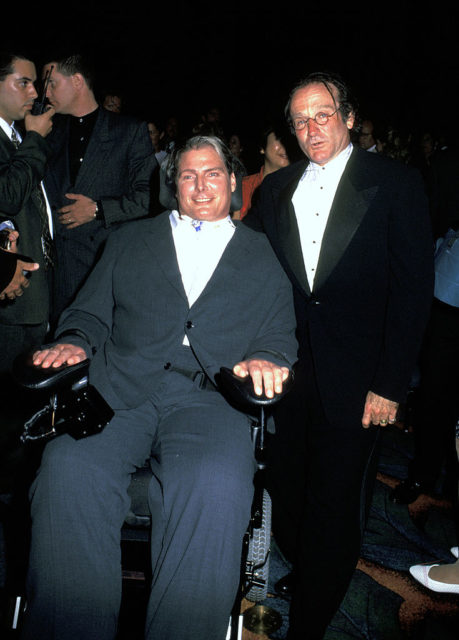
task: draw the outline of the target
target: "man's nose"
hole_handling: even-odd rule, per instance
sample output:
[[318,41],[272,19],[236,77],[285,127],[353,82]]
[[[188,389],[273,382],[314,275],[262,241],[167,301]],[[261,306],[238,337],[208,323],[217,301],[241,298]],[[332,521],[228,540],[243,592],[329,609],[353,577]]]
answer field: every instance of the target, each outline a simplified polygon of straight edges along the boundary
[[29,91],[29,97],[34,99],[38,97],[38,94],[34,85],[32,84],[30,84]]
[[196,180],[196,187],[198,191],[203,191],[201,190],[205,189],[206,184],[205,177],[201,175],[198,174]]
[[320,127],[315,121],[313,118],[309,118],[306,125],[308,130],[309,135],[312,135],[318,131],[320,131]]

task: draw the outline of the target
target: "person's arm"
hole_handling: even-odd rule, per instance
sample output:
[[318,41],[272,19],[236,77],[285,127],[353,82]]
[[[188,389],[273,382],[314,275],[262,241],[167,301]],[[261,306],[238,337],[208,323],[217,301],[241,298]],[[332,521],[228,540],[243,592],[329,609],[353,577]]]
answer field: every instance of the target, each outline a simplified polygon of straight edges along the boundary
[[404,397],[417,360],[423,335],[428,319],[432,302],[434,274],[433,263],[433,240],[426,198],[420,176],[414,169],[401,172],[399,183],[394,186],[392,204],[390,204],[388,241],[389,263],[389,283],[384,324],[384,338],[377,372],[367,395],[362,417],[362,426],[367,427],[371,424],[385,424],[394,422],[398,404]]
[[[16,267],[12,278],[9,283],[4,289],[0,291],[0,300],[4,300],[7,299],[12,300],[23,295],[30,283],[28,278],[24,273],[36,271],[39,267],[38,263],[26,262],[20,259],[15,260]],[[6,253],[2,249],[2,253]]]
[[17,249],[16,245],[19,233],[13,229],[9,234],[10,250],[7,251],[0,248],[0,300],[12,300],[23,295],[24,291],[30,284],[26,273],[34,271],[38,269],[39,265],[34,262],[25,260],[23,256],[16,255]]
[[255,393],[260,396],[264,390],[266,395],[270,397],[282,391],[282,384],[289,376],[291,369],[297,358],[296,322],[293,301],[292,286],[273,254],[276,267],[268,275],[267,285],[270,297],[266,299],[266,306],[257,335],[252,338],[246,357],[233,366],[233,373],[241,377],[251,376],[254,384]]
[[91,359],[98,350],[102,349],[112,330],[113,311],[112,274],[118,253],[118,245],[114,233],[108,240],[102,255],[72,304],[64,310],[60,317],[54,336],[54,341],[42,346],[34,355],[34,364],[43,368],[58,367],[64,364],[73,365],[87,358]]
[[105,226],[109,227],[112,223],[127,221],[148,215],[150,203],[150,182],[153,171],[158,169],[158,164],[151,143],[146,122],[142,122],[136,127],[129,145],[128,159],[129,191],[120,197],[101,197],[101,202]]

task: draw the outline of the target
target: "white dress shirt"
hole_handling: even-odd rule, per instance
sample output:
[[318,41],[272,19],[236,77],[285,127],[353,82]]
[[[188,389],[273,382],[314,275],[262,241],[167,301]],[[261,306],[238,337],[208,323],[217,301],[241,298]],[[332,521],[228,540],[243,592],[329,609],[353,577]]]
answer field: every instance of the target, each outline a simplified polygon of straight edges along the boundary
[[[235,226],[229,215],[221,220],[213,222],[209,221],[197,221],[185,215],[181,215],[176,211],[172,211],[169,217],[172,229],[172,233],[176,251],[178,264],[190,308],[205,288],[220,260],[223,253],[235,230]],[[188,345],[188,340],[185,335],[183,344]]]
[[340,154],[323,166],[310,162],[298,184],[292,199],[298,226],[306,273],[311,290],[313,288],[323,237],[334,198],[340,180],[353,149],[350,143]]
[[[45,188],[43,182],[40,182],[45,201],[47,211],[49,227],[51,238],[53,238],[53,225],[51,211]],[[0,117],[0,126],[3,130],[10,140],[12,140],[12,133],[14,124],[10,126],[5,120]],[[22,138],[15,127],[14,130],[19,141],[22,142]]]

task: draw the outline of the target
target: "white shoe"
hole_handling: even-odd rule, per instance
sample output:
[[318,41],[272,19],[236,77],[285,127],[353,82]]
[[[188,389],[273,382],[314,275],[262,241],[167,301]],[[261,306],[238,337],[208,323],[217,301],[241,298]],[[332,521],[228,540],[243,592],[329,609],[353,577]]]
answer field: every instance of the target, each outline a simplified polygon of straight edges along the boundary
[[450,551],[454,557],[459,558],[459,547],[457,546],[450,548]]
[[409,570],[414,578],[424,586],[433,591],[441,593],[452,593],[459,594],[459,584],[450,584],[434,580],[429,577],[429,572],[432,567],[439,566],[439,562],[434,564],[424,564],[411,566]]

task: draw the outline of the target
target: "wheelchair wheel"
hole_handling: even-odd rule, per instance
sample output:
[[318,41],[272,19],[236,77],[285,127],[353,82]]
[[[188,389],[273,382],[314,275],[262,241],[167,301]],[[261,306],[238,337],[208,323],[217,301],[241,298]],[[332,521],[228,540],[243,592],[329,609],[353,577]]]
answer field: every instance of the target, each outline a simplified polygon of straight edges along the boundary
[[255,578],[264,582],[263,586],[253,585],[248,591],[245,597],[252,602],[258,602],[263,600],[267,597],[268,589],[269,565],[270,538],[271,536],[271,516],[272,508],[271,499],[265,488],[263,491],[263,502],[262,523],[261,527],[253,529],[253,535],[249,542],[247,562],[254,566],[253,573]]

